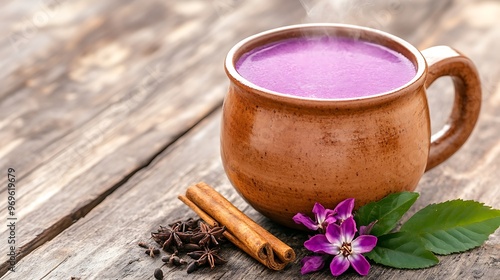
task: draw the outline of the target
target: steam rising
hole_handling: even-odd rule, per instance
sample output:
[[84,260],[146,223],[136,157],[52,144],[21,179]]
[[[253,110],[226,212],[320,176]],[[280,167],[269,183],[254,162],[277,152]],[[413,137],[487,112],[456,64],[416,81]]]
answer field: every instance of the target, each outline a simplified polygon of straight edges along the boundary
[[389,24],[404,8],[403,0],[299,0],[307,14],[306,23],[322,22],[327,23],[342,23],[359,25],[391,32],[387,28]]

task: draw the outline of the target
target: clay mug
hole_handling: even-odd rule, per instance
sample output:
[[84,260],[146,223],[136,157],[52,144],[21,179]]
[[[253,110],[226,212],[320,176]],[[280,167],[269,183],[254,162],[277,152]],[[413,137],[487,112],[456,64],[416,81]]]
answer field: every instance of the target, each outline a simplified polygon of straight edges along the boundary
[[[301,228],[291,220],[297,212],[310,213],[316,201],[328,208],[332,208],[346,198],[355,198],[357,207],[372,201],[378,200],[391,193],[414,190],[424,172],[440,164],[459,149],[472,132],[480,111],[481,91],[477,70],[469,58],[447,46],[433,47],[420,52],[414,46],[393,35],[373,29],[343,24],[304,24],[273,29],[242,40],[230,50],[225,61],[225,70],[230,81],[228,92],[224,101],[221,128],[221,157],[225,171],[232,185],[249,204],[261,213],[276,222],[289,227]],[[394,90],[367,97],[331,100],[297,97],[271,91],[253,84],[241,76],[234,66],[242,55],[260,46],[284,39],[325,34],[329,36],[355,38],[384,46],[402,54],[414,64],[417,73],[411,81]],[[431,136],[429,109],[425,91],[438,77],[451,76],[454,84],[455,94],[452,112],[444,129]]]

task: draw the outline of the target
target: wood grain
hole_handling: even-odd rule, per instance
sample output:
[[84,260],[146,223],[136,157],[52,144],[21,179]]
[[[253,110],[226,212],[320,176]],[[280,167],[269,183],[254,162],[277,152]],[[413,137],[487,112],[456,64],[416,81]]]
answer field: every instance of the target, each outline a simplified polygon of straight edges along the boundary
[[[152,165],[136,174],[125,184],[95,208],[84,218],[28,256],[19,263],[19,270],[14,274],[7,274],[5,280],[10,277],[28,275],[37,278],[47,275],[52,278],[63,278],[73,276],[100,279],[129,279],[149,277],[155,269],[162,264],[158,258],[152,259],[144,253],[144,249],[137,246],[137,242],[149,240],[149,231],[154,230],[157,226],[179,218],[185,218],[193,215],[188,208],[176,199],[176,195],[185,191],[186,187],[201,180],[208,182],[240,209],[272,233],[290,245],[297,252],[297,260],[282,272],[274,272],[263,268],[259,263],[233,247],[226,248],[224,252],[229,261],[226,265],[217,268],[210,272],[206,269],[190,275],[192,279],[240,279],[244,274],[244,279],[295,279],[300,273],[299,260],[308,253],[301,245],[307,238],[306,234],[278,226],[263,217],[252,209],[238,196],[225,177],[218,155],[218,136],[220,112],[218,111],[160,155]],[[374,265],[368,279],[420,279],[424,274],[426,278],[453,279],[457,277],[472,278],[478,276],[491,280],[498,272],[498,266],[495,267],[500,240],[499,236],[492,236],[486,245],[463,254],[440,257],[441,265],[425,270],[396,270]],[[183,268],[163,268],[170,279],[181,279],[187,275]],[[325,272],[312,274],[310,279],[323,279],[330,276],[327,270]],[[484,202],[495,205],[500,205],[498,197],[492,197]],[[434,200],[421,198],[419,207]],[[418,189],[422,192],[432,193],[424,186]],[[355,273],[349,273],[346,278],[356,278]],[[435,197],[439,197],[447,189],[442,189]],[[98,244],[98,246],[86,246],[86,244]],[[206,144],[213,148],[207,150]],[[41,259],[45,262],[35,261]]]
[[[57,45],[48,48],[31,68],[34,72],[24,73],[17,79],[28,80],[36,77],[36,81],[5,97],[0,106],[1,129],[0,134],[0,166],[3,171],[12,166],[20,173],[18,198],[24,205],[18,214],[24,225],[24,230],[18,233],[19,259],[41,244],[52,238],[88,212],[135,172],[147,164],[161,151],[220,104],[225,91],[224,72],[212,69],[222,69],[222,62],[229,47],[244,37],[264,29],[291,23],[290,19],[272,18],[273,11],[282,9],[283,13],[304,13],[299,9],[288,12],[291,6],[280,8],[280,1],[225,15],[208,1],[168,1],[130,2],[123,6],[120,0],[106,5],[96,4],[91,13],[74,19],[77,31],[69,29]],[[235,19],[254,18],[259,13],[263,21],[249,27]],[[65,4],[76,13],[86,3],[72,3]],[[0,272],[5,272],[7,257],[2,255]],[[1,243],[0,251],[7,251],[7,243]],[[6,191],[0,194],[1,201],[6,201]],[[6,186],[6,178],[1,177],[2,187]],[[226,28],[228,22],[234,22],[230,30]],[[4,207],[0,213],[7,216]],[[0,233],[7,233],[4,227]]]
[[[307,235],[274,225],[250,208],[235,192],[224,175],[219,158],[218,139],[220,113],[217,108],[225,91],[226,79],[222,70],[222,61],[229,47],[248,35],[280,25],[333,19],[314,17],[296,1],[125,1],[60,1],[60,12],[25,42],[20,55],[11,53],[11,44],[5,40],[0,41],[0,56],[6,63],[0,74],[4,86],[0,91],[0,168],[17,167],[21,175],[18,198],[22,204],[19,214],[24,229],[18,231],[18,239],[23,247],[17,273],[7,273],[2,279],[68,279],[72,276],[88,279],[133,279],[150,278],[162,261],[150,259],[136,243],[148,239],[149,232],[173,219],[191,216],[190,210],[175,198],[191,183],[204,181],[214,186],[240,209],[296,250],[298,260],[283,272],[271,272],[230,245],[225,251],[230,263],[210,271],[206,269],[190,275],[194,279],[282,279],[299,279],[300,259],[307,253],[301,246]],[[451,45],[469,55],[477,64],[483,79],[484,92],[482,112],[473,136],[458,153],[445,163],[424,175],[418,188],[422,195],[410,212],[414,212],[427,204],[456,198],[475,199],[500,209],[499,167],[500,139],[498,111],[500,107],[500,54],[492,51],[500,47],[500,21],[497,17],[500,5],[497,1],[409,1],[388,1],[401,4],[396,9],[385,1],[373,1],[365,14],[378,20],[380,29],[395,33],[422,49],[437,44]],[[441,265],[425,270],[395,270],[375,265],[368,279],[495,279],[500,273],[499,260],[500,234],[498,230],[484,246],[466,253],[440,257]],[[10,31],[21,28],[24,18],[37,14],[37,6],[11,1],[0,13],[9,14],[0,21],[1,38],[7,38]],[[439,93],[447,86],[443,85],[428,97],[443,119],[450,97]],[[186,275],[183,269],[163,268],[170,279],[184,279]],[[326,271],[306,277],[314,280],[330,277]],[[1,177],[0,200],[5,201],[5,178]],[[6,252],[6,242],[0,242],[0,252]],[[363,20],[354,18],[351,23],[365,24]],[[345,278],[359,278],[351,271]]]

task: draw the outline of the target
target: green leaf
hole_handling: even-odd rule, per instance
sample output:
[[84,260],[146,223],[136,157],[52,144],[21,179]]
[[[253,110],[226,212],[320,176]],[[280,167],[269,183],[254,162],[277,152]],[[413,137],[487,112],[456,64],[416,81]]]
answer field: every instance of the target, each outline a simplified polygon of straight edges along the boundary
[[376,247],[370,252],[364,255],[377,263],[390,267],[399,268],[413,269],[426,268],[438,264],[439,261],[435,255],[430,251],[426,250],[424,244],[416,235],[405,232],[398,232],[379,236]]
[[453,200],[438,204],[432,204],[424,208],[411,217],[401,228],[401,231],[411,232],[421,237],[424,242],[427,249],[435,253],[444,255],[457,252],[462,252],[481,245],[500,225],[500,211],[475,201]]
[[401,192],[399,193],[391,194],[379,201],[370,203],[362,207],[356,212],[355,217],[356,224],[360,226],[363,225],[367,225],[373,221],[377,220],[370,234],[377,236],[380,236],[393,230],[397,223],[413,204],[420,194],[413,192]]

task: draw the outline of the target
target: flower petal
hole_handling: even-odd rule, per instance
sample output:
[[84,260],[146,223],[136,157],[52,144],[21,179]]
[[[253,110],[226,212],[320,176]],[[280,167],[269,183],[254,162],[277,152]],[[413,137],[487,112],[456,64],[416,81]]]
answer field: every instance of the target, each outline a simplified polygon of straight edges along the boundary
[[376,220],[372,222],[366,226],[360,226],[359,234],[362,235],[368,235],[370,233],[374,226],[378,221],[379,220]]
[[325,257],[323,256],[306,256],[301,260],[302,266],[301,270],[301,274],[306,274],[312,272],[318,271],[324,267]]
[[315,215],[317,223],[319,224],[323,221],[325,220],[326,212],[325,214],[326,210],[321,204],[316,202],[312,210],[312,211]]
[[365,253],[369,252],[376,246],[377,242],[377,237],[376,237],[372,235],[360,235],[362,236],[358,236],[355,240],[353,240],[351,244],[353,252],[358,253]]
[[330,210],[328,211],[332,211],[331,214],[327,214],[327,216],[324,222],[325,223],[328,225],[329,224],[334,223],[338,220],[334,217],[333,212],[334,211]]
[[367,275],[370,269],[370,265],[369,263],[363,255],[359,254],[352,254],[348,256],[349,261],[352,266],[360,275],[365,276]]
[[341,202],[336,206],[334,210],[336,214],[336,218],[343,221],[350,217],[352,217],[352,213],[354,206],[354,202],[355,202],[354,198],[350,198]]
[[359,235],[365,235],[369,234],[370,230],[371,229],[367,226],[360,226],[359,233]]
[[341,233],[341,238],[342,242],[351,243],[352,239],[353,241],[354,236],[357,231],[355,222],[353,218],[351,217],[347,219],[340,225]]
[[330,265],[330,269],[333,276],[338,276],[345,272],[348,269],[350,264],[348,259],[346,258],[342,255],[339,255],[335,256]]
[[318,253],[324,253],[333,255],[337,255],[339,252],[339,247],[334,245],[330,243],[324,234],[319,234],[312,237],[308,240],[304,242],[304,246],[309,250]]
[[335,245],[340,248],[343,242],[341,238],[342,236],[342,232],[340,226],[336,224],[332,223],[333,224],[329,224],[326,229],[325,235],[327,239],[330,243]]
[[302,224],[311,230],[316,230],[318,229],[318,225],[314,223],[311,218],[301,213],[297,213],[293,218],[294,222],[298,224]]
[[325,209],[324,206],[319,203],[316,202],[314,206],[312,211],[315,215],[316,221],[318,228],[325,229],[327,225],[336,221],[335,217],[334,219],[334,214],[335,214],[334,210],[329,209]]

